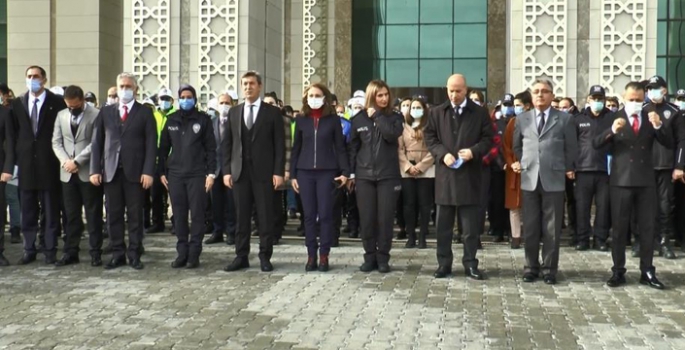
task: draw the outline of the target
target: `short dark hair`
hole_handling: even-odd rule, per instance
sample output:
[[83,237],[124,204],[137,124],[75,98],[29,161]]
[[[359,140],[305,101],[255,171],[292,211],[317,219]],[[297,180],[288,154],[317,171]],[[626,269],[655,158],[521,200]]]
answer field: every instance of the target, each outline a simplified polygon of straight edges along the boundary
[[562,98],[558,97],[556,97],[551,101],[554,102],[558,103],[560,102]]
[[287,105],[283,107],[283,114],[289,114],[293,115],[294,113],[294,111],[291,105]]
[[64,99],[69,99],[69,100],[73,99],[84,100],[84,93],[81,87],[74,85],[70,85],[65,88],[64,96]]
[[560,103],[561,101],[565,101],[569,102],[569,103],[571,107],[575,106],[574,100],[569,97],[563,97],[565,98],[561,98]]
[[269,97],[273,98],[278,104],[278,97],[276,93],[277,92],[272,91],[270,92],[265,93],[264,98]]
[[609,102],[613,102],[617,104],[618,106],[619,102],[618,97],[614,96],[608,96],[607,98],[606,96],[606,101]]
[[259,73],[255,71],[246,71],[241,77],[241,81],[246,78],[252,77],[256,78],[258,85],[262,85],[262,81],[261,77]]
[[0,83],[0,93],[1,93],[5,95],[9,94],[10,90],[7,84],[5,83]]
[[632,81],[628,83],[627,83],[624,90],[632,89],[638,91],[645,91],[645,85],[647,85],[642,83],[644,82]]
[[36,65],[31,65],[33,66],[30,66],[26,69],[25,74],[30,70],[33,69],[38,69],[40,72],[42,77],[45,78],[46,78],[46,73],[45,69],[41,67]]
[[530,91],[526,90],[515,95],[514,98],[515,100],[519,100],[520,101],[525,105],[525,104],[532,105],[532,97]]

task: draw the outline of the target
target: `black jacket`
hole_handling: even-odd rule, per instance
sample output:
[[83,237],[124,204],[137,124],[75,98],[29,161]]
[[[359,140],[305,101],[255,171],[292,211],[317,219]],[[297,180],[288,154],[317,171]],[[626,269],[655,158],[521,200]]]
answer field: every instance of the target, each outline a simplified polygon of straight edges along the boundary
[[216,143],[212,122],[209,116],[194,109],[189,112],[179,110],[169,115],[160,136],[159,163],[159,172],[168,176],[189,178],[190,177],[203,177],[210,174],[215,174],[217,166]]
[[14,174],[14,164],[10,164],[5,161],[13,158],[7,156],[6,153],[9,148],[5,145],[9,140],[10,134],[14,133],[14,130],[10,130],[7,126],[8,126],[8,120],[10,117],[9,109],[8,109],[0,105],[0,171],[3,173]]
[[[644,114],[646,115],[651,111],[656,111],[659,115],[664,126],[668,128],[672,133],[673,137],[676,143],[678,140],[677,133],[685,127],[683,119],[680,115],[678,107],[672,104],[665,102],[658,104],[648,102],[643,105]],[[672,170],[675,166],[675,152],[673,147],[667,147],[659,143],[655,143],[652,152],[654,170]]]
[[349,145],[349,151],[351,174],[354,174],[356,179],[372,180],[376,181],[380,180],[400,178],[398,147],[398,138],[403,134],[403,117],[397,113],[385,115],[377,111],[371,119],[364,109],[356,115],[352,121],[351,139]]
[[[641,116],[641,124],[638,135],[634,134],[624,108],[615,113],[614,118],[604,118],[598,134],[593,144],[597,148],[609,145],[612,156],[610,179],[610,186],[627,187],[654,187],[656,182],[653,167],[652,149],[656,141],[667,147],[672,147],[673,141],[671,129],[664,125],[656,131],[647,117],[647,113],[644,109]],[[626,123],[615,135],[611,129],[615,118],[623,118]]]
[[301,116],[295,120],[294,141],[290,161],[290,174],[291,178],[296,179],[298,170],[339,170],[346,178],[350,176],[348,161],[348,157],[341,125],[340,118],[335,114],[327,116],[323,116],[319,119],[318,128],[314,128],[314,118],[307,116]]
[[45,190],[57,188],[60,184],[60,164],[52,149],[52,139],[57,113],[67,107],[62,98],[46,90],[46,97],[39,112],[38,131],[34,136],[30,117],[29,94],[27,93],[20,97],[13,100],[10,107],[10,115],[6,122],[6,126],[10,132],[7,136],[6,151],[7,157],[4,164],[4,171],[9,173],[15,164],[19,166],[19,188],[27,190]]
[[578,155],[575,162],[575,172],[607,172],[607,167],[608,145],[596,149],[593,145],[594,140],[598,134],[604,131],[600,129],[605,119],[610,120],[613,124],[614,114],[611,110],[605,108],[600,112],[599,116],[595,116],[589,108],[585,108],[582,113],[578,114],[573,117],[573,123],[576,129],[578,144]]

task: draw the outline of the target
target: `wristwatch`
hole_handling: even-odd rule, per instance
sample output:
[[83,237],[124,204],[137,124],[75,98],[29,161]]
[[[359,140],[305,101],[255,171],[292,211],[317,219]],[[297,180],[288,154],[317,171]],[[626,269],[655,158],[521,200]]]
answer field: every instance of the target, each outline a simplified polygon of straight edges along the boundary
[[212,178],[213,179],[217,178],[216,177],[216,175],[214,174],[209,174],[207,176]]

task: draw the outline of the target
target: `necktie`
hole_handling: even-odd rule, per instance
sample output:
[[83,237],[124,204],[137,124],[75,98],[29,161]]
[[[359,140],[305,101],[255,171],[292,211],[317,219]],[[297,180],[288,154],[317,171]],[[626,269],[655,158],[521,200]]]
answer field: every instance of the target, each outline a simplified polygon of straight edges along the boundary
[[636,136],[639,132],[639,126],[640,128],[639,122],[638,115],[634,114],[633,116],[632,114],[633,122],[632,127],[633,131],[635,134]]
[[455,116],[458,116],[456,117],[460,116],[460,108],[461,107],[457,106],[455,107],[454,108],[454,112]]
[[539,114],[540,120],[538,124],[538,129],[537,127],[538,133],[539,134],[541,134],[545,124],[545,116],[544,112],[543,112]]
[[128,108],[125,104],[123,107],[124,111],[121,117],[122,122],[126,122],[126,121],[128,117]]
[[248,119],[246,125],[249,131],[253,126],[254,122],[254,110],[253,112],[254,105],[249,105],[250,110],[248,115]]
[[224,125],[226,121],[227,118],[223,117],[219,117],[221,118],[220,121],[219,130],[220,128],[220,139],[223,140],[225,131],[225,127]]
[[38,99],[35,99],[32,108],[30,118],[31,116],[31,121],[34,134],[35,135],[37,134],[38,128],[38,109],[37,105],[39,101]]

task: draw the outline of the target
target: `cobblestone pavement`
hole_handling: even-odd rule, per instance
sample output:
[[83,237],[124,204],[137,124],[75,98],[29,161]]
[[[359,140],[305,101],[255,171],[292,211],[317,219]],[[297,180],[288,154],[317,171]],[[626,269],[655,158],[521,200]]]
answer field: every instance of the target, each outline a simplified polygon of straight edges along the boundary
[[[431,276],[436,266],[434,249],[420,250],[394,247],[392,261],[393,272],[386,275],[358,272],[362,249],[358,243],[345,243],[331,254],[332,270],[328,273],[304,273],[305,250],[300,240],[289,240],[276,248],[273,260],[276,270],[271,273],[259,272],[257,259],[253,255],[249,271],[226,273],[221,270],[232,256],[232,248],[222,244],[206,247],[199,270],[173,270],[168,266],[175,256],[174,239],[166,234],[146,237],[145,269],[139,272],[127,267],[111,271],[90,267],[87,252],[82,251],[82,264],[60,268],[45,265],[40,261],[27,266],[14,266],[0,269],[0,348],[11,349],[359,349],[685,349],[685,298],[684,259],[673,260],[655,259],[658,275],[669,288],[666,292],[650,289],[638,283],[637,259],[629,260],[628,286],[613,291],[605,286],[611,264],[610,253],[578,252],[563,248],[558,286],[548,286],[542,283],[526,284],[521,281],[523,250],[511,251],[506,245],[487,245],[479,254],[481,265],[488,273],[489,280],[482,282],[467,280],[459,274],[449,279],[437,280]],[[13,263],[19,256],[19,245],[9,245],[6,253]],[[460,246],[455,246],[458,260]]]

